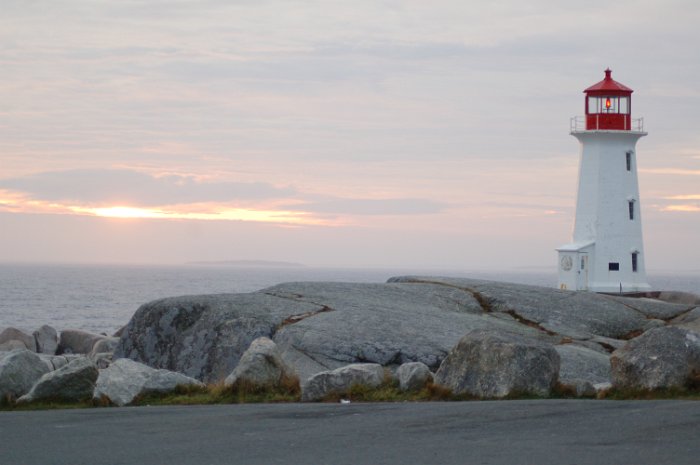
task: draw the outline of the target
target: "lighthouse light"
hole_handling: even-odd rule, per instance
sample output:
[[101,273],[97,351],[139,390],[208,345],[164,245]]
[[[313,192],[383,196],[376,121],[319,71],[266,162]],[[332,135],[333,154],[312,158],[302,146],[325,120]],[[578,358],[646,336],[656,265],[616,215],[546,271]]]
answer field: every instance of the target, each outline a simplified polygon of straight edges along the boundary
[[607,97],[605,103],[606,110],[610,110],[612,103],[611,105],[611,101],[610,97]]

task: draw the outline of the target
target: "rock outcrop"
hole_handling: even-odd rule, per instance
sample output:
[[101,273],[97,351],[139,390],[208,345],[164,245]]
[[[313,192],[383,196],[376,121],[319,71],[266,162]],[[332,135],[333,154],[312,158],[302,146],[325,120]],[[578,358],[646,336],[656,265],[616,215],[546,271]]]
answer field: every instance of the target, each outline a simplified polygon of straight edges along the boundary
[[252,342],[259,337],[269,338],[276,344],[282,359],[303,381],[318,373],[357,363],[375,363],[394,370],[404,363],[422,362],[432,371],[437,370],[450,351],[467,332],[474,331],[514,334],[536,345],[541,342],[557,348],[562,360],[561,379],[585,392],[592,386],[604,385],[611,380],[606,364],[609,354],[641,334],[675,324],[694,325],[695,300],[673,294],[665,301],[648,298],[634,298],[461,278],[419,277],[395,277],[385,284],[302,282],[281,284],[253,293],[174,297],[155,301],[142,305],[122,332],[113,358],[129,358],[153,367],[176,371],[206,382],[219,382],[231,374]]
[[151,393],[164,393],[171,392],[179,386],[188,386],[203,387],[203,383],[182,374],[160,369],[155,369],[128,359],[118,359],[107,368],[100,371],[94,389],[93,398],[99,401],[106,400],[118,406],[123,406],[132,403],[137,397]]
[[0,353],[0,403],[10,400],[13,400],[29,392],[33,385],[45,374],[50,371],[49,367],[44,363],[38,355],[26,349],[18,349],[4,353]]
[[667,388],[685,388],[700,381],[700,334],[682,328],[666,327],[653,329],[638,337],[629,341],[624,347],[615,351],[611,357],[611,367],[613,386],[617,388],[651,390]]
[[295,376],[291,369],[284,362],[276,345],[273,341],[266,337],[262,337],[253,341],[250,346],[243,354],[238,364],[231,374],[225,380],[225,385],[228,387],[239,384],[256,387],[271,387],[280,386],[285,379],[290,379]]
[[76,402],[87,400],[91,398],[98,375],[98,370],[92,362],[86,357],[79,357],[59,369],[44,374],[36,383],[28,393],[17,400],[21,403],[45,400],[49,401]]
[[481,398],[500,398],[512,395],[532,394],[546,397],[557,384],[560,364],[560,357],[552,345],[516,334],[504,332],[474,330],[467,333],[450,352],[441,365],[435,376],[435,382],[450,389],[456,394],[466,394]]
[[378,387],[384,380],[384,369],[381,365],[372,363],[368,364],[352,364],[330,371],[318,373],[307,380],[301,385],[302,395],[302,401],[316,401],[321,400],[332,393],[342,393],[348,391],[353,385],[361,385],[371,387]]

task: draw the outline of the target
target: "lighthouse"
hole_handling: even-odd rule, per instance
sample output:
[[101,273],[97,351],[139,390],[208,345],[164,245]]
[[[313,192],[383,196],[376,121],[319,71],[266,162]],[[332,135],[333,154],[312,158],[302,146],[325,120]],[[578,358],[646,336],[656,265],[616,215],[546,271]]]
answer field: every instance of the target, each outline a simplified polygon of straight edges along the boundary
[[636,142],[648,133],[644,132],[643,119],[632,119],[632,89],[614,80],[610,69],[606,69],[603,80],[585,89],[585,117],[572,117],[570,132],[580,143],[579,173],[573,241],[558,248],[558,279],[560,289],[615,293],[637,292],[651,290],[646,278],[637,169]]

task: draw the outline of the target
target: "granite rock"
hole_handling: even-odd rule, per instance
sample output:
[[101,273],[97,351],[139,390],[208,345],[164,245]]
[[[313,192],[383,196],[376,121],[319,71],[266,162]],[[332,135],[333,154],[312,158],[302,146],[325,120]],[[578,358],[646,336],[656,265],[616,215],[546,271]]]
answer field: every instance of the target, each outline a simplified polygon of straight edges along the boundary
[[455,394],[467,394],[481,398],[501,398],[510,395],[532,394],[546,397],[557,384],[560,365],[560,357],[552,345],[516,334],[487,330],[472,330],[466,334],[450,352],[441,365],[435,376],[435,383],[451,389]]
[[238,364],[231,374],[225,380],[225,386],[232,386],[239,383],[251,386],[264,387],[278,386],[285,378],[289,379],[295,376],[293,372],[286,364],[283,360],[279,351],[275,343],[267,337],[262,337],[253,341],[250,346],[243,354]]
[[624,347],[615,351],[611,357],[611,363],[612,383],[615,388],[651,390],[666,388],[686,388],[692,382],[698,382],[696,378],[700,372],[700,334],[683,328],[669,327],[663,327],[650,330],[642,335],[629,341]]
[[372,363],[366,363],[364,364],[352,364],[329,371],[318,373],[313,376],[304,382],[301,387],[302,393],[302,401],[317,401],[322,399],[332,393],[342,393],[348,391],[353,385],[362,385],[370,387],[378,387],[384,380],[385,373],[384,369],[381,365]]
[[421,362],[409,362],[401,365],[397,370],[395,375],[399,383],[399,388],[403,391],[418,391],[425,387],[426,384],[433,381],[433,375],[427,366]]
[[203,383],[182,374],[162,369],[155,369],[128,359],[120,359],[113,362],[108,368],[100,370],[93,394],[93,399],[100,401],[105,399],[118,406],[122,406],[130,404],[139,396],[151,393],[165,393],[174,391],[178,386],[186,386],[203,387]]
[[33,352],[26,349],[17,349],[9,352],[0,353],[0,403],[9,400],[13,400],[29,392],[32,387],[49,369],[39,356]]
[[56,352],[58,354],[89,354],[92,350],[93,346],[99,341],[105,338],[106,336],[91,333],[84,331],[72,329],[61,331],[58,346]]
[[44,374],[36,383],[28,393],[18,399],[20,403],[32,402],[44,400],[67,402],[77,402],[86,400],[91,398],[98,375],[98,368],[86,357],[79,357],[59,369]]
[[560,357],[560,363],[559,380],[564,384],[573,385],[575,380],[583,380],[588,382],[592,385],[599,383],[611,382],[610,363],[610,359],[609,355],[574,344],[556,345],[555,348]]
[[10,327],[0,332],[0,346],[4,345],[9,350],[20,348],[23,348],[15,342],[19,342],[25,347],[22,347],[33,352],[36,352],[36,344],[33,337],[16,328]]

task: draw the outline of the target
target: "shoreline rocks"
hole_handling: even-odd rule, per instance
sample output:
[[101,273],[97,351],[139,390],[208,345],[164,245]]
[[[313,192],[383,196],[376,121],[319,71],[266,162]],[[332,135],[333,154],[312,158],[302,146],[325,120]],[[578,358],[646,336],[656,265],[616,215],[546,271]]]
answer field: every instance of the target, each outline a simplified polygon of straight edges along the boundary
[[[272,385],[282,377],[302,379],[302,398],[315,401],[327,394],[311,394],[345,389],[347,378],[357,375],[353,382],[376,387],[380,373],[394,372],[400,390],[418,390],[430,382],[477,397],[497,398],[526,393],[547,396],[558,382],[578,396],[592,396],[610,387],[620,389],[654,389],[696,387],[700,364],[695,346],[700,334],[700,297],[689,294],[659,293],[658,298],[606,295],[462,278],[402,276],[383,284],[319,282],[284,283],[252,293],[173,297],[142,304],[117,338],[70,329],[58,333],[47,325],[29,335],[12,327],[0,332],[0,367],[9,354],[29,360],[49,373],[78,362],[92,364],[104,381],[111,371],[133,372],[137,379],[164,377],[203,383]],[[29,392],[6,389],[0,377],[0,392],[13,399]],[[145,367],[162,373],[145,375]],[[123,406],[127,397],[114,396]]]

